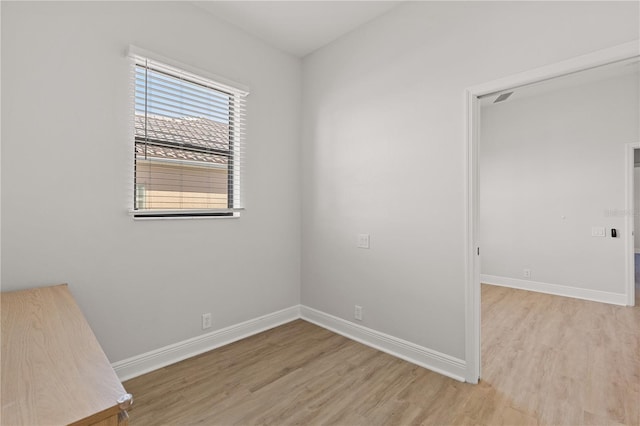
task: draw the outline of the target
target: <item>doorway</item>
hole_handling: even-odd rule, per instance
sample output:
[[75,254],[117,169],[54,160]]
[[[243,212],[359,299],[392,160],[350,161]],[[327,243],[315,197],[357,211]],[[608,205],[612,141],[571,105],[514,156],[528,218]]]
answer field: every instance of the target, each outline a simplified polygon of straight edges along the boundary
[[[481,323],[480,312],[480,270],[482,247],[479,238],[479,155],[481,98],[490,95],[500,95],[515,89],[605,65],[629,60],[638,57],[639,43],[633,42],[572,59],[467,89],[467,207],[466,294],[466,382],[477,383],[481,376],[480,341],[481,337],[480,328]],[[632,235],[627,235],[626,231],[634,228],[626,226],[623,237],[629,246]],[[629,270],[631,266],[627,263],[627,281],[630,282]],[[634,290],[627,288],[627,298]]]
[[627,229],[630,229],[631,237],[626,245],[627,254],[627,275],[628,295],[627,306],[634,306],[640,304],[640,142],[628,144],[626,148],[626,162],[625,166],[626,178],[626,202],[624,212]]

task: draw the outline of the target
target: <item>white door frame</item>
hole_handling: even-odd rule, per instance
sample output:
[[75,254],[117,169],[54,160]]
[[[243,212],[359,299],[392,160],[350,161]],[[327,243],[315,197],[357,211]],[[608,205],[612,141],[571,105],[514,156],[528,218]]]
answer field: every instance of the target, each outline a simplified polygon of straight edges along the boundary
[[627,297],[627,306],[635,306],[635,240],[634,235],[635,229],[635,215],[640,213],[635,211],[634,154],[634,149],[640,149],[640,142],[636,143],[630,143],[626,145],[625,166],[626,189],[625,206],[624,215],[625,213],[625,224],[626,228],[625,237],[626,277],[627,285],[627,289],[626,293]]
[[480,243],[478,239],[478,218],[479,214],[478,193],[478,150],[480,131],[480,110],[479,97],[581,71],[595,67],[640,56],[640,40],[637,40],[560,62],[471,87],[466,89],[466,113],[467,117],[466,146],[467,175],[465,189],[466,198],[465,261],[465,277],[466,281],[465,302],[465,352],[466,368],[465,381],[476,384],[480,377],[480,369],[481,365],[480,352]]

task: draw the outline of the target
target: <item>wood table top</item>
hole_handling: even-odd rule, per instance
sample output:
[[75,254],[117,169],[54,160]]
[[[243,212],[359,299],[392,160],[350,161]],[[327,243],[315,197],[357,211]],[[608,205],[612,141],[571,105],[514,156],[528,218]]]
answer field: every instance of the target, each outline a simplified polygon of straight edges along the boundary
[[126,393],[124,389],[66,284],[20,291],[1,293],[1,403],[0,424],[5,425],[34,425],[89,424],[119,413],[117,399]]

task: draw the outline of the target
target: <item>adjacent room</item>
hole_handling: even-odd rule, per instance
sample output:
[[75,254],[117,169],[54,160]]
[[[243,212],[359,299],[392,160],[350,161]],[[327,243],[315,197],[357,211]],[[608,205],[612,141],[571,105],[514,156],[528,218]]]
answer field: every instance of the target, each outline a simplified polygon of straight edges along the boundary
[[395,1],[1,1],[0,273],[2,296],[2,424],[156,425],[161,424],[333,424],[636,424],[640,424],[640,292],[636,285],[638,174],[634,157],[640,150],[640,4],[636,1]]

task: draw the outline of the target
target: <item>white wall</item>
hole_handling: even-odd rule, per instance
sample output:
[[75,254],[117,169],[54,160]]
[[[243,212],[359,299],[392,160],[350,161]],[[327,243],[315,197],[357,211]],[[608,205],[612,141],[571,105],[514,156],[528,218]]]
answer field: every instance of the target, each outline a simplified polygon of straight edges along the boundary
[[[300,206],[299,185],[300,61],[270,47],[189,4],[168,2],[2,2],[2,291],[67,282],[111,361],[117,361],[201,334],[200,314],[211,311],[215,330],[291,306],[299,304],[300,252]],[[249,86],[247,175],[245,181],[247,210],[240,219],[135,221],[128,214],[131,180],[132,139],[128,129],[131,95],[129,87],[130,67],[124,53],[129,43]]]
[[[408,2],[303,60],[303,223],[302,304],[351,321],[355,303],[364,306],[363,325],[464,360],[465,156],[465,88],[498,78],[633,40],[638,36],[638,5],[634,3],[582,2]],[[356,249],[357,233],[371,233],[371,250]]]
[[[621,294],[626,292],[625,269],[624,211],[625,207],[625,145],[639,140],[640,116],[638,73],[635,73],[484,107],[482,111],[480,157],[480,243],[482,247],[482,274],[506,278],[523,279],[523,268],[531,269],[530,281]],[[606,238],[591,236],[592,226],[606,227]],[[620,237],[611,239],[610,228],[619,229]]]
[[[355,302],[364,306],[364,325],[459,358],[464,358],[464,88],[637,38],[639,6],[635,3],[451,2],[409,2],[306,58],[302,76],[304,104],[300,115],[300,63],[187,4],[167,2],[60,3],[2,2],[2,203],[2,291],[67,281],[112,362],[198,335],[201,312],[213,312],[216,329],[299,303],[301,276],[303,304],[351,321]],[[128,215],[130,136],[128,132],[129,68],[123,52],[130,43],[251,86],[246,211],[239,220],[185,220],[134,222]],[[371,233],[371,250],[355,249],[356,233]],[[300,119],[303,123],[302,153],[298,144]],[[298,195],[301,170],[303,199]]]
[[634,239],[635,243],[634,246],[636,252],[640,252],[640,167],[634,167],[634,212],[633,210],[634,218]]

